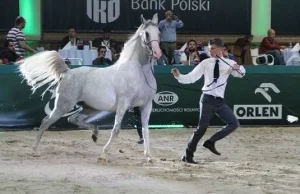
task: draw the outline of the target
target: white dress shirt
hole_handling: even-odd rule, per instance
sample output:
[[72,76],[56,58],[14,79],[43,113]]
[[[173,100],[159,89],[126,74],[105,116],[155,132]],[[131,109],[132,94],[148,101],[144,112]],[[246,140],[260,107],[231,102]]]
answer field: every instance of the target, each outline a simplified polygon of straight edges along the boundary
[[[225,98],[224,97],[224,95],[227,83],[227,80],[230,74],[236,77],[242,78],[245,75],[245,68],[242,66],[240,66],[240,70],[244,75],[242,75],[233,69],[221,60],[219,58],[219,70],[220,72],[219,77],[216,83],[213,83],[214,77],[214,69],[217,58],[210,58],[205,60],[204,60],[199,64],[189,73],[185,75],[181,74],[179,76],[175,77],[180,83],[184,84],[188,84],[196,82],[199,79],[204,75],[204,85],[202,89],[203,93],[217,97]],[[237,63],[235,61],[222,57],[222,59],[232,66]]]

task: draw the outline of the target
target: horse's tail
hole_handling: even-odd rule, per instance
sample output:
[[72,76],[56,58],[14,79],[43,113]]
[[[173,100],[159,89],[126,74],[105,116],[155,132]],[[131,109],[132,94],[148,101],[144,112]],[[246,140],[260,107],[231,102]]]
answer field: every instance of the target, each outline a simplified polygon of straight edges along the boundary
[[46,51],[39,53],[25,59],[17,63],[20,63],[19,69],[23,77],[32,88],[33,93],[39,88],[47,84],[51,85],[43,92],[42,96],[51,88],[55,89],[63,76],[69,69],[60,56],[56,51]]

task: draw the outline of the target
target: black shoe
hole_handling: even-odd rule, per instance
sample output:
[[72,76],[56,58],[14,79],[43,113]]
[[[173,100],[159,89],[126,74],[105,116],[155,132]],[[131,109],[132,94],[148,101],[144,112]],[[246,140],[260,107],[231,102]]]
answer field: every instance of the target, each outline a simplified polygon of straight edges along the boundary
[[212,142],[208,140],[206,141],[205,142],[203,145],[206,149],[207,148],[213,153],[217,155],[221,155],[222,154],[218,152],[215,147],[215,143]]
[[136,143],[141,144],[145,143],[144,142],[143,138],[142,138]]
[[180,159],[184,162],[195,164],[199,164],[199,163],[194,161],[192,157],[188,157],[184,156]]

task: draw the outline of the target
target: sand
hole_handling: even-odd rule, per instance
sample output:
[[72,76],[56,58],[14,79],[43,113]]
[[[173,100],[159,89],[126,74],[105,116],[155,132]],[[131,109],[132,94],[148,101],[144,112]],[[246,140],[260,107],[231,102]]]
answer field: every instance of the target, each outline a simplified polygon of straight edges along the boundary
[[121,193],[154,194],[158,193],[171,194],[207,193],[242,194],[278,193],[283,194],[300,193],[300,128],[241,128],[215,145],[222,155],[216,156],[202,146],[203,142],[217,129],[210,129],[199,143],[194,159],[201,163],[197,165],[184,163],[179,160],[194,129],[173,129],[167,130],[163,129],[150,131],[151,149],[154,159],[154,163],[148,163],[146,158],[143,154],[143,146],[136,143],[138,137],[135,130],[123,130],[113,144],[109,153],[109,162],[105,163],[99,162],[98,158],[110,134],[109,130],[100,131],[100,138],[97,144],[92,142],[89,131],[46,131],[42,139],[39,149],[39,156],[33,155],[32,147],[37,131],[5,132],[0,132],[0,193],[18,194],[51,193],[59,194],[76,193],[92,194]]

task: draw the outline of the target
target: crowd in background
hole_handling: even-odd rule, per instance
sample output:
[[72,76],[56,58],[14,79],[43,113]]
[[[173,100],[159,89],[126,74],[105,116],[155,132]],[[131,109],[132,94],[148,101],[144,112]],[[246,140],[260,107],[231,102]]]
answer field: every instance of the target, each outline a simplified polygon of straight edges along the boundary
[[[197,65],[206,59],[210,57],[207,43],[196,40],[189,40],[178,52],[177,47],[177,29],[184,27],[184,22],[180,20],[178,16],[174,15],[172,11],[167,11],[165,14],[165,19],[160,21],[158,25],[161,35],[161,40],[160,44],[163,55],[161,59],[157,61],[157,65],[173,65],[179,63],[183,65]],[[25,27],[27,21],[22,17],[17,17],[15,21],[15,26],[8,32],[3,48],[0,53],[0,64],[12,64],[25,57],[25,52],[37,53],[37,51],[26,44],[26,39],[22,31]],[[93,59],[92,65],[112,65],[118,58],[123,47],[123,45],[118,44],[117,41],[111,38],[111,33],[110,29],[104,29],[102,35],[89,43],[97,49],[98,54],[97,58]],[[267,36],[262,41],[259,48],[259,55],[273,55],[274,65],[300,65],[300,59],[299,52],[294,54],[285,64],[283,57],[282,51],[287,46],[279,45],[275,38],[275,30],[271,29],[267,32]],[[238,58],[240,64],[245,64],[245,54],[250,51],[250,47],[253,39],[253,35],[246,35],[245,37],[239,38],[234,42],[234,46],[238,52],[232,53],[227,44],[224,46],[223,57],[235,60]],[[62,49],[69,45],[79,47],[77,48],[83,50],[84,41],[77,37],[75,27],[70,27],[68,31],[68,35],[61,40],[60,49]],[[106,58],[106,54],[109,49],[112,58]],[[176,61],[176,55],[180,59]]]

